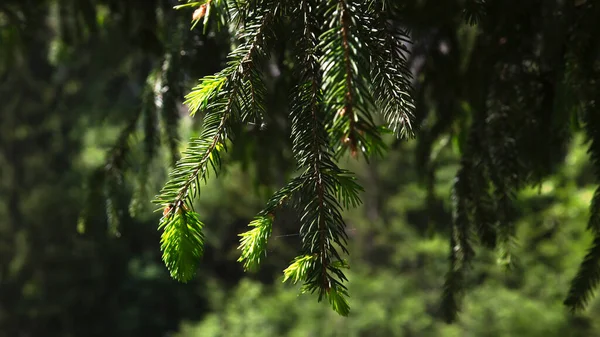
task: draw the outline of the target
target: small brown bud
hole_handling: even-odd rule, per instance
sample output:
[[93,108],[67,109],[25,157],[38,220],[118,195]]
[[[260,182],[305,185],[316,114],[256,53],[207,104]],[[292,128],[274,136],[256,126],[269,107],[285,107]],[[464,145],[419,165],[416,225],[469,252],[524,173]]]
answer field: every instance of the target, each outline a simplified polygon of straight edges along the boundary
[[199,8],[194,11],[193,16],[193,20],[200,20],[206,14],[207,8],[207,4],[202,4]]

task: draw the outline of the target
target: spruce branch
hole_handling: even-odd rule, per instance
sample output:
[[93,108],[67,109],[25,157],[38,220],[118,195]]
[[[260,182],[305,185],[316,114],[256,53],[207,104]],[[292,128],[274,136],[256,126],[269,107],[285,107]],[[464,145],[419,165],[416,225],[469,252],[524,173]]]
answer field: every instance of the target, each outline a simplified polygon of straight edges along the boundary
[[163,208],[172,205],[177,208],[187,202],[191,206],[190,196],[196,196],[199,180],[206,180],[208,172],[207,168],[209,164],[216,170],[220,162],[218,154],[220,148],[224,148],[225,141],[229,136],[228,131],[230,119],[239,117],[241,109],[245,106],[244,101],[245,96],[243,79],[246,69],[250,69],[254,58],[264,49],[259,45],[263,43],[263,35],[269,22],[270,15],[267,13],[262,17],[257,26],[252,26],[253,30],[240,34],[245,41],[229,55],[230,61],[227,68],[215,75],[205,77],[186,97],[185,103],[189,106],[190,114],[194,115],[198,110],[206,110],[203,126],[203,131],[200,137],[191,141],[188,149],[171,174],[171,178],[166,184],[156,202],[161,204]]
[[414,137],[413,125],[415,106],[412,97],[412,76],[407,61],[407,48],[403,45],[402,40],[409,40],[406,32],[396,28],[388,16],[383,14],[390,12],[384,10],[385,3],[379,3],[375,5],[369,6],[358,25],[361,35],[368,37],[365,42],[371,53],[371,65],[370,69],[372,82],[372,88],[376,104],[393,132],[399,137]]
[[[600,186],[595,191],[590,207],[590,216],[588,222],[587,228],[594,236],[594,240],[578,270],[576,276],[572,281],[568,295],[563,303],[572,311],[578,311],[584,309],[586,305],[592,297],[596,288],[600,283]],[[594,170],[597,180],[600,181],[600,116],[598,116],[598,110],[590,106],[585,113],[584,118],[586,135],[590,142],[588,151]]]
[[376,125],[372,117],[371,112],[375,106],[372,95],[369,74],[369,48],[364,48],[367,37],[360,35],[357,27],[360,23],[359,4],[342,1],[329,1],[325,15],[332,17],[328,30],[321,34],[319,47],[323,52],[320,62],[323,72],[323,85],[325,100],[328,106],[328,123],[327,127],[337,156],[342,156],[349,148],[351,156],[356,157],[359,151],[368,159],[372,154],[381,155],[385,147],[380,136],[381,131]]
[[302,1],[296,14],[299,27],[294,31],[298,39],[298,71],[299,83],[294,90],[290,113],[292,120],[293,151],[299,167],[303,172],[300,176],[302,183],[298,192],[297,208],[301,211],[301,222],[300,235],[302,239],[304,255],[296,259],[285,272],[284,282],[292,277],[295,282],[303,280],[303,291],[319,293],[318,300],[326,296],[333,309],[341,315],[348,315],[349,307],[346,298],[348,294],[343,282],[347,280],[340,266],[346,265],[337,249],[347,253],[346,245],[347,237],[344,220],[341,215],[341,207],[336,196],[342,196],[345,205],[359,204],[358,189],[349,172],[339,169],[333,160],[333,154],[325,127],[325,115],[323,109],[323,98],[321,90],[321,74],[317,54],[316,20],[311,7],[316,5],[310,1]]
[[241,237],[238,249],[241,250],[241,255],[237,262],[242,262],[245,270],[257,270],[262,258],[266,257],[266,247],[270,236],[272,232],[272,225],[275,218],[276,211],[285,204],[294,200],[295,195],[302,184],[302,177],[296,177],[285,186],[274,194],[269,200],[266,207],[250,222],[249,227],[253,227],[252,229],[239,235]]
[[456,320],[461,304],[460,305],[463,288],[464,276],[464,272],[458,253],[455,231],[454,226],[453,228],[450,240],[449,269],[445,276],[445,280],[443,288],[440,310],[443,318],[447,323],[452,323]]
[[[194,138],[190,141],[187,149],[170,174],[168,180],[154,201],[164,210],[160,226],[163,231],[163,259],[173,277],[185,283],[192,275],[191,270],[195,270],[201,251],[203,242],[200,238],[202,225],[193,211],[193,201],[200,192],[200,182],[208,180],[210,167],[217,175],[221,164],[220,152],[226,151],[226,142],[231,139],[231,123],[245,119],[247,107],[247,97],[257,97],[247,93],[248,87],[244,77],[259,75],[253,69],[262,59],[265,48],[264,36],[273,17],[267,11],[258,13],[251,25],[241,30],[238,36],[243,42],[229,54],[228,67],[215,75],[206,77],[185,97],[192,116],[199,110],[206,111],[203,122],[203,129],[200,137]],[[189,234],[183,231],[190,226],[199,233],[186,242],[178,238],[187,238]],[[169,242],[169,240],[179,240],[186,243]],[[264,103],[256,102],[250,109]],[[201,246],[194,248],[192,244]]]
[[464,292],[464,281],[466,272],[470,267],[475,254],[472,245],[471,222],[469,216],[469,209],[468,200],[471,193],[468,179],[472,167],[469,161],[463,159],[462,165],[455,179],[453,190],[453,222],[451,234],[450,261],[450,268],[446,276],[442,297],[441,310],[447,322],[453,322],[456,318],[461,299]]

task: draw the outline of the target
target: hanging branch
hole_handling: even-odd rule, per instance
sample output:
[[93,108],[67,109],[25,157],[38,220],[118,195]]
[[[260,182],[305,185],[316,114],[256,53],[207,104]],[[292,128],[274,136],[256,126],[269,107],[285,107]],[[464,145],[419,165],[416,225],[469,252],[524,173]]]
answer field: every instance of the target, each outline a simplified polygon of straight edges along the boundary
[[349,148],[351,156],[356,157],[360,151],[367,160],[372,155],[381,155],[385,146],[381,140],[380,131],[374,121],[371,113],[375,107],[369,75],[369,53],[374,51],[360,46],[365,45],[369,37],[360,35],[359,24],[359,4],[342,1],[328,1],[324,16],[332,18],[328,25],[328,29],[319,37],[320,43],[319,47],[323,52],[320,62],[323,72],[323,79],[324,99],[328,108],[328,128],[333,147],[336,152],[336,157],[342,156]]
[[[567,297],[563,303],[572,311],[575,312],[583,309],[593,296],[595,290],[600,283],[600,186],[595,191],[590,207],[590,216],[588,222],[587,229],[593,234],[594,238],[593,242],[579,268],[575,277],[572,281]],[[590,143],[588,151],[594,168],[596,178],[600,183],[600,115],[598,109],[590,103],[585,114],[585,130]]]
[[415,107],[412,97],[412,88],[411,83],[412,75],[408,66],[407,58],[408,52],[402,41],[408,41],[409,37],[406,32],[395,27],[394,23],[388,15],[391,11],[385,9],[385,2],[379,2],[368,7],[359,18],[358,27],[361,36],[369,37],[365,40],[367,48],[371,51],[370,64],[370,73],[372,81],[372,88],[377,106],[390,128],[397,136],[405,138],[414,136],[412,123]]
[[185,97],[192,116],[199,110],[206,111],[203,124],[203,130],[200,137],[191,140],[187,149],[169,176],[169,179],[154,202],[162,206],[163,214],[159,228],[163,230],[161,247],[164,260],[173,277],[183,282],[189,281],[193,275],[202,252],[200,248],[191,250],[190,246],[203,247],[202,229],[203,225],[198,219],[198,215],[193,211],[193,201],[200,192],[200,180],[207,181],[211,166],[216,175],[221,164],[220,153],[226,150],[226,141],[231,138],[230,126],[232,122],[245,119],[245,111],[248,106],[247,97],[257,98],[248,92],[247,76],[255,77],[260,75],[252,69],[265,58],[264,37],[272,18],[268,11],[258,12],[247,27],[240,27],[238,37],[243,41],[241,45],[230,53],[228,67],[214,76],[207,76]]

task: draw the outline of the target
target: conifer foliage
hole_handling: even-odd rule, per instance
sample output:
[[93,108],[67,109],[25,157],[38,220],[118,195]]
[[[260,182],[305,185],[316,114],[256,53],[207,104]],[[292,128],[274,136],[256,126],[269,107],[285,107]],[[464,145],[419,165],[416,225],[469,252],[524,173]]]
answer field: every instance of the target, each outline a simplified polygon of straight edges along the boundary
[[266,247],[278,210],[285,205],[297,211],[302,251],[284,272],[285,280],[302,283],[302,291],[317,293],[319,300],[326,298],[336,312],[342,315],[349,314],[344,271],[347,237],[342,210],[360,204],[360,188],[351,172],[337,167],[336,158],[348,151],[355,157],[360,151],[366,158],[381,152],[383,127],[376,124],[373,112],[380,111],[393,131],[401,137],[410,134],[413,109],[410,93],[410,77],[402,47],[402,32],[389,26],[385,20],[377,15],[382,5],[375,1],[319,0],[283,1],[265,0],[229,1],[213,0],[186,3],[177,8],[195,7],[194,21],[226,23],[240,43],[229,55],[227,67],[217,74],[203,78],[185,99],[193,116],[199,111],[204,113],[203,131],[199,137],[192,139],[156,200],[163,210],[161,222],[163,258],[173,277],[183,282],[190,281],[202,251],[203,240],[200,216],[194,211],[193,204],[210,172],[218,173],[223,152],[235,145],[234,124],[260,122],[265,112],[265,88],[262,75],[279,24],[291,24],[293,38],[297,41],[293,61],[294,75],[297,83],[290,95],[289,119],[292,126],[291,134],[298,175],[272,197],[264,208],[250,224],[251,230],[240,235],[241,261],[246,269],[255,269],[266,255]]
[[[519,267],[513,249],[515,238],[515,197],[521,188],[538,184],[561,164],[574,131],[586,133],[595,176],[600,183],[600,114],[598,107],[600,65],[598,54],[600,5],[592,1],[519,1],[461,0],[445,2],[444,7],[433,1],[352,0],[193,0],[176,6],[169,0],[160,1],[168,19],[163,22],[167,43],[158,68],[150,73],[143,95],[143,108],[134,114],[110,153],[105,166],[96,171],[90,182],[90,198],[81,218],[91,218],[91,209],[103,195],[111,231],[118,235],[119,219],[128,213],[118,196],[136,129],[144,129],[143,160],[129,213],[134,214],[147,191],[148,166],[159,151],[159,144],[167,144],[174,168],[155,201],[163,214],[159,224],[164,261],[173,278],[185,283],[193,278],[203,253],[205,225],[193,205],[208,177],[219,174],[224,153],[245,145],[235,142],[244,126],[262,124],[267,118],[269,92],[266,77],[275,49],[293,79],[286,110],[277,110],[289,122],[296,171],[293,179],[282,185],[250,223],[248,232],[240,234],[240,260],[245,270],[256,270],[266,257],[268,242],[283,206],[296,212],[302,249],[284,271],[284,280],[302,284],[302,292],[315,293],[341,315],[349,314],[346,268],[347,239],[343,210],[359,205],[361,189],[352,173],[337,166],[341,156],[370,158],[384,154],[383,133],[393,133],[400,139],[416,136],[418,155],[429,189],[434,189],[433,143],[446,136],[462,154],[451,195],[453,216],[445,231],[449,234],[449,266],[443,290],[441,313],[448,322],[456,319],[462,295],[473,281],[468,272],[479,248],[498,249],[500,265]],[[181,95],[182,49],[186,50],[188,30],[182,20],[186,16],[205,32],[228,30],[234,37],[225,67],[215,74],[202,78],[184,98],[190,114],[203,116],[201,135],[190,140],[180,156],[177,137],[178,103]],[[565,303],[572,311],[584,308],[600,281],[600,189],[592,199],[588,228],[595,238],[566,295]],[[294,46],[277,49],[278,41],[291,38]]]

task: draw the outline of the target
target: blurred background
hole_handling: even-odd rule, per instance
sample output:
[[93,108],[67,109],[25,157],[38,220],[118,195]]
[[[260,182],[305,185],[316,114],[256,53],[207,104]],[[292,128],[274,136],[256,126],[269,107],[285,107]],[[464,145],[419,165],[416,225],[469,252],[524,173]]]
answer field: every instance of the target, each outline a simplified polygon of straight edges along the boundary
[[[600,336],[600,301],[593,300],[584,314],[570,315],[561,303],[592,236],[585,232],[589,205],[595,186],[583,138],[576,133],[562,161],[539,186],[519,191],[514,220],[518,226],[514,268],[506,269],[495,252],[479,248],[459,322],[451,325],[443,323],[437,310],[448,262],[448,234],[451,221],[451,186],[459,164],[460,149],[452,128],[461,128],[459,123],[436,132],[436,124],[453,94],[458,74],[475,39],[482,33],[462,20],[460,1],[417,1],[408,9],[407,24],[414,28],[411,63],[415,76],[419,119],[423,127],[416,140],[400,141],[389,137],[387,157],[371,161],[344,159],[340,164],[356,172],[366,190],[362,195],[363,206],[345,213],[350,237],[350,317],[342,318],[312,296],[299,296],[296,288],[281,284],[282,273],[300,245],[294,214],[276,222],[267,258],[259,272],[246,274],[237,261],[238,236],[272,193],[288,179],[294,167],[285,112],[290,81],[285,38],[274,54],[268,78],[271,98],[268,109],[272,116],[263,127],[244,130],[236,148],[226,156],[222,174],[205,187],[196,207],[206,225],[207,248],[194,282],[182,285],[171,279],[160,258],[158,217],[150,201],[162,186],[169,168],[190,137],[200,132],[200,118],[190,118],[181,103],[185,93],[203,76],[220,70],[233,40],[226,29],[203,34],[201,26],[190,30],[191,11],[173,11],[174,1],[50,0],[1,0],[0,5],[0,336],[22,337],[95,336],[113,337],[156,336],[190,337],[211,336],[402,336],[406,337],[451,336],[503,337]],[[158,139],[155,159],[144,161],[144,146],[148,141],[148,125]],[[519,17],[541,18],[544,14],[528,6],[508,6]],[[527,42],[536,29],[525,27],[507,40]],[[113,168],[120,170],[116,178],[106,178]]]

